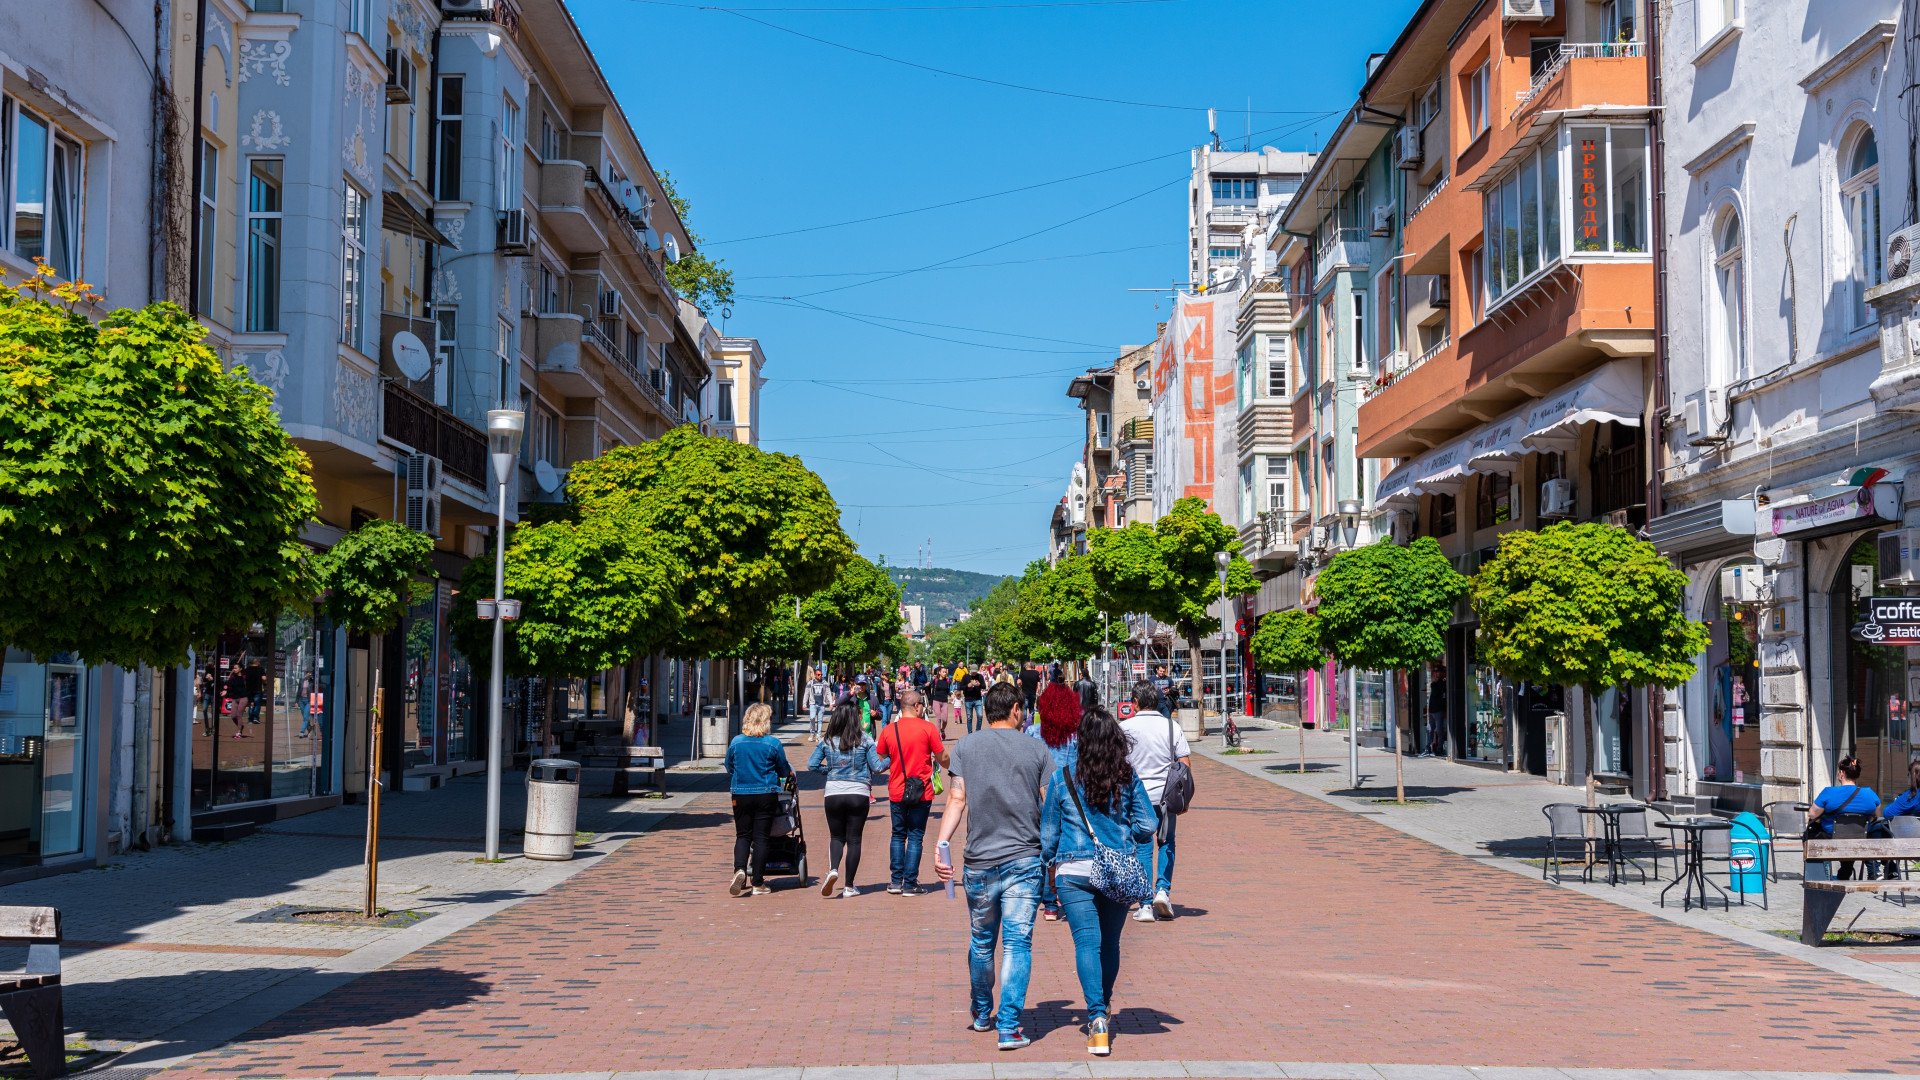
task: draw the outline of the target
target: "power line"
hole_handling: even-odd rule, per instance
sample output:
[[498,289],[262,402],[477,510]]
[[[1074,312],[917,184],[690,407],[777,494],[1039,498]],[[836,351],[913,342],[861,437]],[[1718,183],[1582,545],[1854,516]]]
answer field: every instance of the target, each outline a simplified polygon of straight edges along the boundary
[[[846,433],[823,435],[777,437],[765,436],[765,442],[779,442],[860,441],[882,435],[919,435],[928,429],[921,427],[909,429],[899,429],[887,431]],[[1057,423],[1062,417],[1055,415],[1047,415],[1038,419],[1015,420],[992,423],[971,424],[969,430],[975,430],[1016,426],[1032,426],[1044,423]],[[1049,437],[1045,436],[1031,436],[1027,438]]]
[[[736,300],[745,300],[777,306],[811,310],[873,325],[881,323],[899,323],[1026,340],[1040,341],[1085,347],[1070,350],[1012,349],[1006,351],[1018,351],[1052,353],[1057,352],[1117,352],[1116,346],[1008,332],[991,330],[866,313],[851,312],[828,308],[789,296],[745,295],[736,296]],[[936,340],[957,341],[933,335],[915,334],[912,336],[927,337]],[[879,328],[911,333],[892,326],[880,326]],[[1005,348],[983,344],[979,347]],[[958,342],[966,345],[978,343]]]
[[[937,268],[941,270],[959,270],[1000,267],[1060,261],[1162,249],[1172,246],[1167,243],[1155,243],[1124,248],[1022,259],[962,264]],[[901,272],[896,270],[870,270],[799,274],[758,274],[744,275],[755,281],[786,280],[873,276]],[[829,228],[833,226],[819,226],[818,228]]]
[[1021,416],[1042,417],[1056,421],[1068,418],[1072,414],[1050,413],[1013,412],[1003,409],[972,408],[944,403],[928,403],[861,391],[829,381],[823,380],[819,384],[839,391],[890,403],[959,412],[1006,416]]
[[892,379],[832,379],[806,378],[766,379],[767,384],[778,382],[816,384],[898,385],[905,384],[913,385],[1017,381],[1032,379],[1056,379],[1064,375],[1076,375],[1087,369],[1078,367],[1011,375],[985,376],[959,376],[936,378],[919,377]]
[[[1046,2],[947,4],[925,5],[886,5],[866,7],[802,6],[756,7],[740,9],[758,13],[934,13],[949,11],[974,11],[1126,6],[1179,3],[1187,0],[1046,0]],[[712,5],[678,2],[671,0],[635,0],[657,6],[706,11],[723,11],[727,9]]]

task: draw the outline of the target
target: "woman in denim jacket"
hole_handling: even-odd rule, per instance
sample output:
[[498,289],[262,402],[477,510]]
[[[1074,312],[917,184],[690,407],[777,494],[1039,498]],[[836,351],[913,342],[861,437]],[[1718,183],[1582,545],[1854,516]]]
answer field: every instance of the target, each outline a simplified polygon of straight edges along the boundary
[[888,760],[877,753],[874,737],[863,732],[859,706],[850,700],[834,707],[824,739],[815,746],[808,764],[809,770],[826,772],[824,808],[830,832],[830,868],[822,882],[822,895],[828,898],[843,898],[859,895],[853,881],[860,861],[862,837],[872,799],[871,788],[873,774],[887,770]]
[[1154,835],[1158,820],[1147,791],[1129,764],[1129,740],[1111,714],[1097,705],[1084,712],[1078,731],[1077,762],[1055,773],[1047,784],[1041,824],[1042,859],[1053,871],[1054,885],[1074,938],[1076,968],[1088,1008],[1088,1053],[1103,1057],[1110,1052],[1109,1006],[1118,972],[1120,937],[1127,920],[1127,906],[1095,892],[1090,883],[1096,838],[1099,845],[1127,854]]
[[[769,705],[757,703],[744,710],[741,734],[732,738],[723,761],[729,776],[736,830],[733,877],[728,891],[735,898],[749,893],[761,895],[771,892],[763,877],[769,831],[778,809],[778,794],[792,771],[782,743],[771,735],[772,711]],[[753,879],[749,886],[749,865]]]

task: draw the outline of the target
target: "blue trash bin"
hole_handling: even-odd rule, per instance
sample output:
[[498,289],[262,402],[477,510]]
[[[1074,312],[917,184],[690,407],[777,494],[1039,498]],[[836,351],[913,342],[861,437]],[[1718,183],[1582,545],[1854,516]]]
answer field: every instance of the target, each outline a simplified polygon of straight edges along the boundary
[[1754,813],[1742,812],[1732,819],[1729,841],[1730,853],[1729,876],[1731,891],[1743,894],[1762,894],[1765,890],[1765,877],[1771,855],[1768,832],[1763,822]]

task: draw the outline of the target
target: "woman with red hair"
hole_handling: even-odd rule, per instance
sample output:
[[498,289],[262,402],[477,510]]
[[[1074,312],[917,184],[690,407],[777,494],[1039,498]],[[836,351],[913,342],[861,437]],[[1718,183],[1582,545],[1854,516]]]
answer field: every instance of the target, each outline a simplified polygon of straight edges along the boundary
[[[1078,733],[1083,713],[1081,697],[1063,681],[1050,681],[1038,697],[1035,710],[1039,719],[1029,730],[1045,743],[1053,759],[1053,767],[1048,776],[1049,781],[1064,767],[1070,767],[1078,761]],[[1049,872],[1043,880],[1041,915],[1047,921],[1059,921],[1061,917],[1059,897]]]

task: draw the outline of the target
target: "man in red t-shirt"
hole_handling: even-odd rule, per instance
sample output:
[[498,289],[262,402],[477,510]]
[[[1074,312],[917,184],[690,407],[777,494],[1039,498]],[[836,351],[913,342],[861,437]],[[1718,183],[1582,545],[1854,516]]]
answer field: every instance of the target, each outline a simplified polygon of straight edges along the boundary
[[[922,856],[924,836],[933,798],[933,771],[936,763],[944,768],[950,760],[938,727],[924,718],[924,699],[918,690],[909,689],[899,694],[903,714],[878,736],[877,752],[889,761],[888,791],[891,804],[892,833],[890,851],[891,878],[887,891],[892,894],[917,895],[921,891],[917,879]],[[917,780],[917,799],[908,799],[908,779]]]

